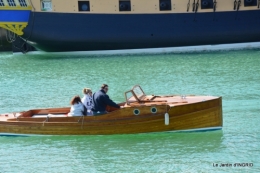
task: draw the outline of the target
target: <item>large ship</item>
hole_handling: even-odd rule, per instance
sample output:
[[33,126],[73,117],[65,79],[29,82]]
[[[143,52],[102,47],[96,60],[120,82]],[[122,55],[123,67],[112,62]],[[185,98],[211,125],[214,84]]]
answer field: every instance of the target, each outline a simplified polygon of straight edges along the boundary
[[6,7],[10,7],[10,2],[14,2],[12,8],[20,6],[21,2],[31,8],[28,23],[17,36],[13,44],[14,51],[19,51],[28,48],[24,45],[29,45],[39,50],[50,52],[88,51],[111,50],[124,50],[133,49],[156,48],[182,47],[187,46],[210,45],[241,43],[255,43],[260,41],[260,0],[0,0],[0,10]]

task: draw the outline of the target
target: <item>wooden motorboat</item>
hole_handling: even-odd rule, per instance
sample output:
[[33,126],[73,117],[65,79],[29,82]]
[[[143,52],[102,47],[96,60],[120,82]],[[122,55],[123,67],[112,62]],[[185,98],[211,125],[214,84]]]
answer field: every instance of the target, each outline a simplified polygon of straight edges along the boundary
[[107,107],[108,114],[97,116],[81,116],[69,117],[68,114],[71,107],[40,109],[35,109],[22,112],[9,113],[0,115],[0,134],[3,135],[98,135],[121,134],[147,133],[150,132],[166,132],[208,130],[217,130],[222,128],[222,97],[206,96],[200,96],[190,95],[186,96],[170,95],[163,96],[151,95],[146,95],[139,85],[135,85],[131,90],[125,92],[125,102],[120,103],[121,107],[120,109],[109,107]]

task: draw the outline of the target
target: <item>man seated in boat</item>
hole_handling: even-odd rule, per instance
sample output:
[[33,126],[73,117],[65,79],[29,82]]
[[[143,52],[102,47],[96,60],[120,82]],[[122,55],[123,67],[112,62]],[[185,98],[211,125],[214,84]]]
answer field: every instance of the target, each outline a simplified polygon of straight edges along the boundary
[[107,94],[106,94],[108,91],[108,86],[107,84],[103,84],[101,87],[101,89],[93,94],[93,108],[92,106],[93,115],[99,115],[106,114],[106,107],[109,106],[117,108],[120,108],[120,106],[111,100]]

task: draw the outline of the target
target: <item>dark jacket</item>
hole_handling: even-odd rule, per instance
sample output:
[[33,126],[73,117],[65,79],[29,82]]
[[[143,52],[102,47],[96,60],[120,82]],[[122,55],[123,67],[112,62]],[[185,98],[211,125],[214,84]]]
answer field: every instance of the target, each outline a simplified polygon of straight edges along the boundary
[[110,99],[108,95],[102,90],[100,90],[96,92],[93,95],[93,104],[92,111],[99,112],[97,111],[103,112],[101,111],[106,111],[106,106],[108,105],[113,107],[120,108],[120,106],[118,105]]

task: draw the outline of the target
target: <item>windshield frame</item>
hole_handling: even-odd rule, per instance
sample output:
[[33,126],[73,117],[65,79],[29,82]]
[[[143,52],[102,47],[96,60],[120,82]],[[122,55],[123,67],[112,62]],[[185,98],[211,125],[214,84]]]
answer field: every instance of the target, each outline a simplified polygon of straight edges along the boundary
[[[135,85],[132,89],[133,92],[138,99],[138,100],[142,100],[142,98],[146,96],[144,92],[140,86],[141,85]],[[138,92],[141,92],[142,93],[141,96]],[[136,92],[138,89],[140,91]]]
[[[132,102],[138,101],[136,102],[141,102],[142,98],[144,98],[146,96],[144,92],[140,86],[141,85],[136,85],[130,90],[125,92],[125,97],[127,105],[128,105]],[[130,98],[132,98],[132,96],[135,98],[135,101],[130,101]],[[132,95],[131,97],[128,98],[127,95],[129,93],[133,94]],[[141,95],[135,91],[139,90],[140,93],[141,91]]]

